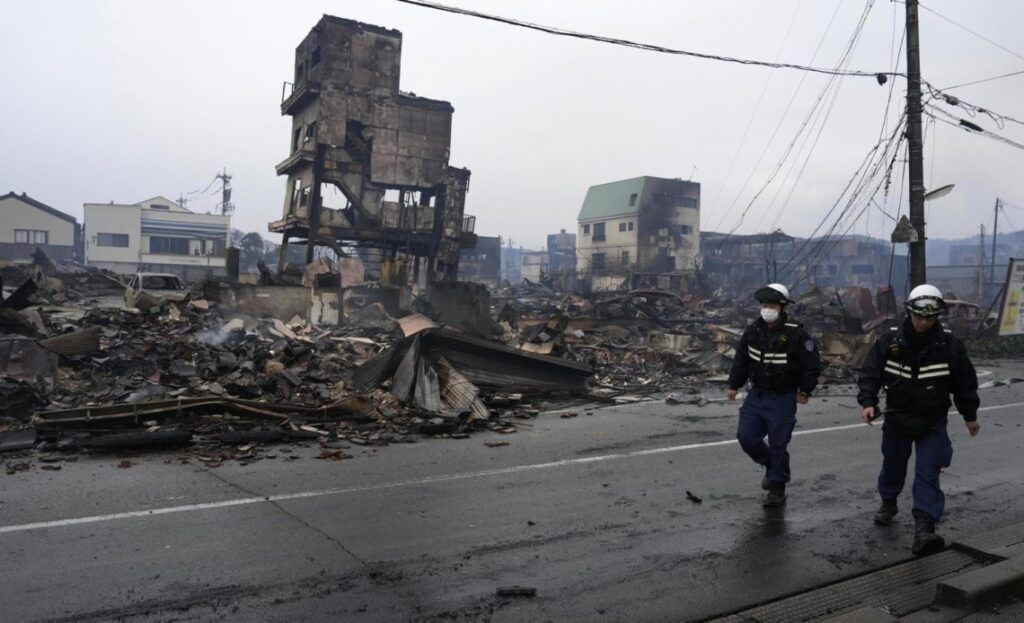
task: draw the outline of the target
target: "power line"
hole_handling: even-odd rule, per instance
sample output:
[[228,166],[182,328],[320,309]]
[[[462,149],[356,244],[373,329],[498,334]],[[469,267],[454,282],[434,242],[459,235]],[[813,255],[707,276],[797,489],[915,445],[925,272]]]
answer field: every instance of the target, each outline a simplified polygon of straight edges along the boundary
[[[746,216],[761,194],[768,188],[784,165],[809,124],[813,125],[817,123],[816,118],[820,117],[822,109],[818,108],[833,86],[836,86],[833,96],[838,95],[838,90],[842,80],[832,77],[828,81],[792,140],[785,150],[776,166],[769,174],[768,178],[750,200],[742,212],[738,221],[729,233],[734,233],[742,224]],[[868,0],[854,33],[836,66],[837,69],[849,63],[867,17],[875,0]],[[835,102],[835,97],[826,109],[829,113]],[[823,120],[827,121],[828,116],[827,112]]]
[[990,109],[972,104],[957,96],[947,94],[925,81],[921,83],[927,86],[933,99],[940,99],[950,105],[956,106],[962,109],[969,115],[973,117],[979,114],[983,114],[990,117],[1001,129],[1007,121],[1024,126],[1024,122],[1010,116],[998,113]]
[[686,56],[703,59],[776,69],[791,69],[820,74],[831,75],[881,78],[886,77],[907,77],[903,73],[851,70],[840,70],[786,63],[771,62],[683,50],[617,38],[601,36],[523,21],[422,0],[394,0],[398,2],[464,16],[475,17],[481,19],[542,32],[558,36],[570,37],[660,53]]
[[[803,74],[800,79],[790,98],[771,135],[733,200],[727,209],[719,218],[713,229],[720,228],[732,212],[750,181],[753,177],[779,132],[793,105],[805,81],[807,74]],[[843,1],[839,0],[828,24],[811,58],[811,64],[815,61],[831,29]],[[746,132],[735,157],[738,156],[746,137]],[[832,77],[827,81],[826,88],[831,85]],[[818,104],[816,100],[811,110],[813,111]],[[732,169],[730,164],[730,174]]]
[[945,87],[942,90],[949,90],[962,87],[975,85],[1013,76],[1024,74],[1024,70],[1021,70],[1013,72],[987,78]]
[[[836,89],[824,119],[819,127],[818,132],[802,165],[796,176],[784,201],[779,207],[769,229],[775,229],[778,225],[798,186],[806,170],[824,130],[829,115],[838,100],[839,89],[841,84]],[[883,114],[883,120],[878,139],[879,144],[884,138],[892,99],[894,82],[890,86],[886,108]],[[795,158],[786,175],[786,180],[790,178],[797,162]],[[776,194],[769,205],[769,212],[782,188],[781,184]],[[800,149],[802,153],[810,135],[808,135]],[[893,69],[894,71],[898,65],[900,57],[896,57]],[[895,24],[893,42],[895,43]],[[895,56],[893,52],[891,59]],[[900,43],[902,47],[902,37]]]
[[[728,168],[717,193],[715,200],[711,203],[709,211],[713,213],[717,210],[718,202],[727,181],[731,176],[732,171],[741,152],[742,152],[751,128],[756,117],[773,74],[769,74],[766,78],[760,94],[749,119],[736,151],[731,160]],[[780,57],[788,41],[793,25],[798,14],[801,3],[797,3],[782,41],[776,55],[776,62]],[[724,217],[719,220],[719,225],[724,221]],[[801,85],[806,74],[801,77]],[[842,4],[842,0],[840,0],[837,9]],[[786,118],[784,112],[782,119]],[[815,61],[813,56],[811,62]],[[834,12],[833,19],[836,16]],[[789,111],[787,106],[786,112]],[[829,27],[832,25],[830,21]],[[779,124],[781,126],[781,118]],[[777,132],[779,126],[776,129]]]
[[955,21],[918,2],[918,6],[961,29],[977,37],[1002,50],[1024,61],[1024,56],[986,37]]
[[[932,118],[962,130],[969,133],[980,134],[997,141],[1020,149],[1024,149],[1024,144],[1019,143],[1008,138],[985,129],[978,125],[958,117],[939,107],[929,103],[925,106],[929,112],[926,113]],[[935,111],[943,116],[942,117],[936,116]]]
[[[811,258],[817,258],[836,231],[847,217],[857,198],[882,169],[885,162],[889,160],[889,166],[885,168],[886,174],[880,181],[871,197],[875,194],[889,175],[900,145],[905,137],[902,132],[905,125],[904,115],[886,142],[885,147],[874,165],[868,166],[882,144],[882,140],[869,151],[864,160],[821,221],[811,234],[801,245],[783,267],[784,272],[791,264],[798,264],[797,259],[807,246],[811,244],[816,245],[805,254],[802,261],[806,266],[812,263]],[[816,241],[814,237],[831,216],[851,187],[854,187],[845,205],[824,235]],[[895,144],[891,161],[888,156],[889,150]],[[870,203],[866,203],[861,215]],[[854,186],[856,179],[861,178],[859,182]],[[851,225],[859,219],[859,215]]]

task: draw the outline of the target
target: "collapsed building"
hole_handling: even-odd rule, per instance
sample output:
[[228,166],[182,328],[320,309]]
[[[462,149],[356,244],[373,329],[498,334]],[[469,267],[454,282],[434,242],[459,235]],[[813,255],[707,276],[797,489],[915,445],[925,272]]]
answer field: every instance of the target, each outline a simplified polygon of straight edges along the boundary
[[331,247],[340,257],[353,247],[376,250],[378,259],[407,261],[415,280],[424,266],[428,281],[456,279],[460,247],[474,246],[474,218],[463,214],[470,173],[467,169],[448,166],[453,108],[450,103],[400,91],[402,32],[326,15],[314,27],[296,49],[294,82],[285,82],[280,111],[292,117],[289,156],[276,166],[278,174],[287,177],[282,219],[269,224],[270,231],[283,234],[278,270],[282,271],[289,244],[306,244],[308,262],[312,262],[316,245]]

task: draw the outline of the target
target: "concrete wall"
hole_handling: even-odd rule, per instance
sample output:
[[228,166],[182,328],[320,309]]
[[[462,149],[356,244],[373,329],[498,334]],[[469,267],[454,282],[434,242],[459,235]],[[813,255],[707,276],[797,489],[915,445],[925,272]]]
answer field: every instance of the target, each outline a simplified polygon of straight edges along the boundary
[[[592,254],[605,254],[605,270],[625,269],[633,266],[637,263],[638,250],[639,215],[631,214],[602,219],[583,220],[578,223],[577,238],[578,242],[577,255],[577,269],[583,271],[592,271]],[[594,226],[599,223],[605,223],[605,241],[594,242]],[[627,263],[623,263],[623,252],[628,253]],[[584,233],[584,225],[589,225],[589,233]],[[625,231],[619,231],[620,223],[625,225]],[[628,228],[630,223],[634,224],[632,231]]]
[[[8,197],[0,200],[0,243],[15,243],[15,230],[25,230],[48,231],[48,245],[74,247],[74,223],[66,221],[39,209],[16,197]],[[35,246],[30,239],[29,244]]]
[[[141,209],[137,206],[118,204],[84,204],[84,243],[86,263],[91,265],[101,263],[126,263],[137,264],[141,251]],[[99,233],[128,234],[128,248],[101,246],[97,246],[97,237]]]

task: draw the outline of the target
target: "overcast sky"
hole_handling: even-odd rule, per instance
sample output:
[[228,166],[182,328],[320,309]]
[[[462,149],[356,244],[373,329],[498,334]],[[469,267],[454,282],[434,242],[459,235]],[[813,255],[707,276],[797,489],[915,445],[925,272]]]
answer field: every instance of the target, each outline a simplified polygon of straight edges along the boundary
[[[451,164],[473,170],[466,212],[477,216],[477,234],[510,236],[517,245],[541,248],[547,233],[573,229],[587,186],[642,175],[689,178],[702,184],[702,228],[727,231],[778,162],[826,81],[827,77],[660,54],[559,37],[384,0],[291,1],[56,1],[6,2],[0,24],[0,192],[23,192],[81,219],[83,202],[135,202],[159,194],[173,198],[205,187],[222,166],[234,175],[235,228],[266,233],[266,223],[280,217],[285,183],[273,167],[288,155],[289,119],[280,115],[281,83],[291,78],[295,47],[324,12],[403,31],[402,89],[454,104]],[[853,32],[866,0],[560,0],[444,0],[449,4],[569,29],[720,55],[809,64],[820,42],[814,66],[834,66]],[[880,134],[889,91],[871,78],[846,78],[798,184],[793,185],[811,143],[791,170],[788,162],[753,207],[738,232],[762,231],[775,222],[788,234],[809,235]],[[1024,207],[1024,151],[945,125],[927,127],[925,177],[928,188],[956,182],[953,194],[929,204],[930,237],[973,236],[982,222],[990,223],[995,197]],[[926,10],[920,11],[923,78],[943,87],[1024,69],[1024,45],[1019,39],[1024,3],[1001,0],[930,0],[924,5],[1012,51],[1005,51]],[[881,72],[891,67],[893,38],[902,36],[903,4],[875,0],[849,68]],[[1024,120],[1024,74],[951,91],[967,101]],[[872,207],[854,231],[887,237],[893,223]],[[1002,129],[983,116],[976,123],[1024,143],[1024,126],[1009,123]],[[882,208],[895,214],[898,178],[888,197],[877,195]],[[194,211],[213,210],[217,196],[193,200]],[[1010,217],[1024,227],[1024,211],[1010,211]],[[902,97],[905,81],[897,78],[895,96]],[[889,115],[890,128],[901,103]]]

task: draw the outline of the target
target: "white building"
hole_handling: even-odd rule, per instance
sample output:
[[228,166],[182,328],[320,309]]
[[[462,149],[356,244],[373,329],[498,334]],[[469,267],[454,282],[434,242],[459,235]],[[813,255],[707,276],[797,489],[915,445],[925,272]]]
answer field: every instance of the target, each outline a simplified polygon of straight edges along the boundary
[[0,261],[28,262],[37,248],[43,250],[51,260],[67,260],[78,259],[80,230],[76,219],[39,201],[34,199],[23,192],[19,195],[12,191],[0,197]]
[[230,225],[230,216],[194,213],[161,195],[135,204],[84,204],[85,256],[87,264],[121,273],[131,273],[139,271],[175,273],[189,280],[200,280],[208,276],[225,274],[225,253]]

